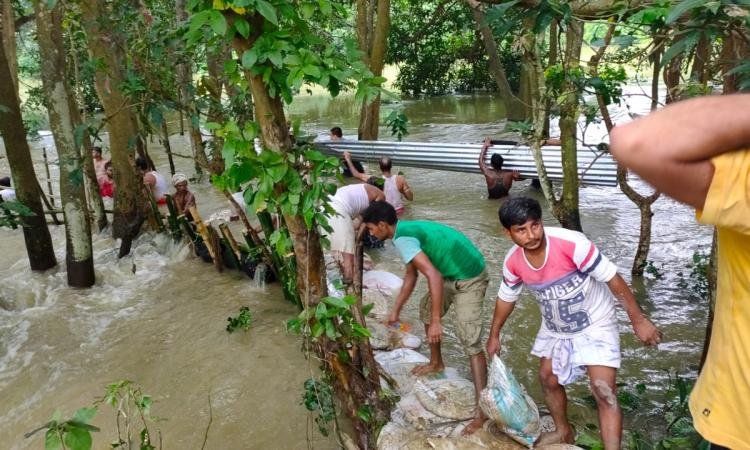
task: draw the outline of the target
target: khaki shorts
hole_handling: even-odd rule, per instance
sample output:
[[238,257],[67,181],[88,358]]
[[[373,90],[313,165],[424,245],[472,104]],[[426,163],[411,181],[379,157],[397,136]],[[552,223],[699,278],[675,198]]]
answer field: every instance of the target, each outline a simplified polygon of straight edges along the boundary
[[[455,303],[456,317],[456,334],[465,351],[468,356],[473,356],[483,351],[482,342],[482,332],[483,304],[489,280],[485,269],[481,274],[473,278],[462,280],[445,280],[443,287],[443,301],[441,317],[445,315],[451,305]],[[424,324],[429,324],[431,315],[430,308],[431,304],[429,292],[420,299],[420,319]]]

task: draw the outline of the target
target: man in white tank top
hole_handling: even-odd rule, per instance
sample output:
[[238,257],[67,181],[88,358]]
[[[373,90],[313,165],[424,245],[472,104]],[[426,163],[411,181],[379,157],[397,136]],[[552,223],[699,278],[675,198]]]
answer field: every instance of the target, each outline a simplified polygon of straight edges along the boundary
[[340,187],[331,199],[330,203],[337,214],[328,217],[328,223],[332,230],[329,234],[326,230],[321,229],[321,236],[326,237],[330,242],[330,248],[335,258],[339,260],[341,264],[343,278],[345,283],[349,283],[352,279],[355,248],[355,233],[353,220],[363,212],[372,201],[381,201],[386,198],[381,190],[368,184],[356,184]]
[[144,184],[146,184],[150,189],[157,204],[161,205],[166,204],[166,200],[165,195],[168,191],[168,186],[165,178],[155,170],[149,171],[148,169],[148,165],[145,159],[138,157],[136,160],[136,167],[142,172]]
[[[403,175],[397,175],[393,176],[391,173],[392,165],[392,161],[389,157],[383,156],[379,161],[379,165],[384,178],[384,184],[382,188],[385,195],[385,200],[395,208],[398,218],[403,214],[404,208],[402,197],[412,201],[414,196],[410,188]],[[353,177],[357,178],[366,183],[375,185],[375,177],[369,176],[359,171],[352,163],[350,152],[344,152],[344,157]]]

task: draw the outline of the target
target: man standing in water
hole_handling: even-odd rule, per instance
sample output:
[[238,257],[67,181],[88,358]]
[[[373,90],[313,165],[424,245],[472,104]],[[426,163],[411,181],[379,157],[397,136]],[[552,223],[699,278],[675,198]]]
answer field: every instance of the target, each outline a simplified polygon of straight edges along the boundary
[[[384,181],[382,189],[385,195],[385,200],[395,208],[398,218],[402,215],[404,211],[402,196],[412,202],[414,197],[410,187],[402,174],[393,176],[391,173],[392,165],[392,160],[386,156],[380,158],[379,165]],[[345,151],[343,154],[348,167],[353,177],[369,184],[375,185],[375,177],[367,175],[359,170],[354,166],[349,152]]]
[[[416,376],[445,370],[441,350],[442,329],[441,319],[451,305],[455,303],[456,317],[456,333],[469,359],[475,390],[476,400],[486,384],[486,361],[482,347],[482,307],[488,283],[484,259],[481,253],[466,236],[451,227],[436,222],[422,221],[398,221],[395,209],[388,202],[380,201],[371,204],[362,214],[363,222],[371,234],[380,240],[392,239],[406,266],[404,282],[394,306],[387,319],[389,325],[397,324],[402,309],[413,291],[420,272],[428,280],[428,293],[420,300],[420,319],[424,325],[430,348],[430,363],[417,367],[412,371]],[[464,428],[464,434],[471,434],[485,422],[486,418],[477,406],[474,420]]]
[[705,363],[690,397],[690,408],[696,429],[707,440],[713,443],[712,449],[750,449],[747,439],[750,404],[750,94],[705,97],[676,103],[650,115],[613,129],[611,135],[611,152],[619,162],[632,170],[658,190],[695,208],[700,222],[716,226],[718,239],[718,269],[715,312],[712,335]]
[[479,167],[486,180],[489,199],[498,199],[508,196],[511,186],[513,182],[521,179],[520,175],[518,171],[507,171],[502,169],[503,162],[503,158],[500,154],[494,153],[491,157],[491,168],[488,168],[485,161],[487,152],[492,143],[488,136],[485,141],[479,156]]
[[536,444],[574,443],[574,434],[567,417],[567,398],[564,386],[575,381],[583,372],[588,372],[591,389],[597,404],[602,440],[606,450],[619,450],[622,431],[622,416],[616,393],[616,372],[620,365],[619,331],[615,315],[615,296],[628,314],[636,336],[646,345],[657,345],[662,335],[640,309],[631,291],[612,263],[582,233],[560,228],[544,228],[540,203],[530,198],[519,197],[510,199],[500,207],[499,217],[506,234],[515,244],[508,252],[503,262],[503,277],[498,294],[487,349],[489,356],[500,350],[500,332],[513,309],[524,285],[535,295],[540,307],[543,320],[531,353],[541,358],[540,377],[545,401],[555,422],[556,431],[542,434]]
[[376,187],[366,184],[354,184],[338,188],[330,203],[335,212],[333,216],[328,216],[328,225],[333,229],[330,233],[322,229],[321,235],[330,240],[330,248],[335,257],[340,260],[343,278],[345,283],[350,283],[353,277],[354,256],[356,240],[353,220],[361,214],[372,201],[384,200],[383,192]]

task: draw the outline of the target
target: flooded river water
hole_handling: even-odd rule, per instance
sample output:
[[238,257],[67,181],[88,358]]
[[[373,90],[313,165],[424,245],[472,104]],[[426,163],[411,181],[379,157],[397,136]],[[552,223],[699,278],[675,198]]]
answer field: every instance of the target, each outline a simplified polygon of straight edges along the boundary
[[[97,285],[88,291],[67,288],[62,268],[40,275],[29,271],[20,231],[0,230],[0,439],[3,448],[44,448],[41,434],[25,440],[23,434],[46,422],[57,408],[69,415],[103,395],[105,384],[122,379],[134,380],[154,397],[153,413],[165,419],[158,424],[165,448],[200,448],[211,416],[206,449],[335,448],[335,443],[315,432],[301,403],[302,382],[315,373],[315,363],[304,360],[297,337],[286,334],[282,322],[295,314],[276,285],[260,286],[235,273],[220,274],[163,236],[142,235],[132,257],[117,261],[116,243],[106,234],[94,237]],[[691,210],[663,197],[655,205],[651,259],[663,276],[637,283],[636,291],[644,309],[665,335],[664,342],[654,349],[643,348],[634,337],[622,309],[619,313],[622,336],[623,366],[618,379],[628,388],[642,382],[647,386],[644,405],[626,413],[626,428],[645,430],[658,426],[658,410],[669,371],[693,376],[700,355],[708,306],[678,284],[694,252],[709,247],[711,229],[696,224]],[[498,201],[487,200],[482,176],[402,168],[415,193],[415,202],[407,206],[406,218],[437,220],[460,229],[474,241],[486,257],[491,280],[486,303],[485,326],[489,325],[502,259],[511,242],[504,237],[497,218]],[[486,135],[498,136],[504,125],[500,101],[481,96],[450,96],[385,106],[403,108],[411,121],[409,141],[478,142]],[[627,280],[637,241],[639,218],[638,211],[617,188],[587,187],[581,190],[581,208],[584,231],[618,266]],[[538,402],[542,400],[536,377],[537,359],[528,354],[540,323],[538,308],[531,297],[525,294],[505,328],[502,356]],[[349,98],[299,97],[290,110],[291,117],[302,119],[304,132],[322,133],[332,126],[341,125],[346,135],[356,134],[357,107]],[[578,382],[571,389],[571,417],[577,424],[596,423],[594,410],[583,400],[589,391],[585,382]],[[206,182],[191,184],[203,217],[228,207],[222,197]],[[114,414],[104,406],[92,422],[103,429],[94,436],[94,448],[106,448],[114,433]],[[255,318],[250,332],[226,333],[226,317],[237,313],[241,306],[249,306]],[[391,244],[370,253],[381,269],[401,274],[403,266]],[[444,348],[449,365],[468,371],[448,318]],[[51,227],[59,261],[64,261],[64,235],[61,227]],[[149,149],[162,173],[169,173],[162,149],[154,143]],[[523,181],[512,188],[511,195],[541,196]],[[186,136],[173,135],[172,145],[178,153],[188,153]],[[416,300],[408,303],[403,318],[416,323]],[[40,145],[52,145],[47,137],[35,144],[34,157],[41,162]],[[642,113],[645,102],[632,97],[631,110]],[[192,175],[188,160],[177,159],[178,168]],[[0,173],[7,173],[7,160],[0,158]],[[548,226],[556,223],[548,211],[544,213]],[[427,288],[422,280],[414,297]]]

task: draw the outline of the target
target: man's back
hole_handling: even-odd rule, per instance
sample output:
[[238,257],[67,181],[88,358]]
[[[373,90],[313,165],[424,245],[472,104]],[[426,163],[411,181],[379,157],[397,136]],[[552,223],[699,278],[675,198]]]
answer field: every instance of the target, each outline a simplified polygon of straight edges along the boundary
[[419,251],[423,251],[430,261],[441,273],[444,278],[451,280],[462,280],[476,277],[484,270],[485,262],[481,253],[465,235],[449,226],[437,222],[425,221],[398,221],[393,239],[404,260],[408,263]]

